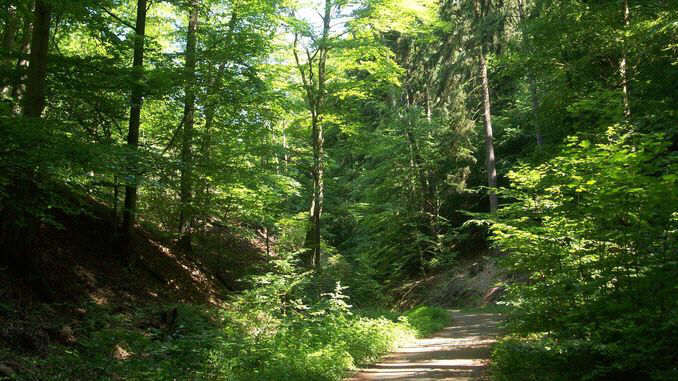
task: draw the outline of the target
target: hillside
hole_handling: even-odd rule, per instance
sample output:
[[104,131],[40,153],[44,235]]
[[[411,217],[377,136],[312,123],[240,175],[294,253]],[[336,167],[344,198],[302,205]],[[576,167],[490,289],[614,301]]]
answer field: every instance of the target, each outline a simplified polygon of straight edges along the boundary
[[221,306],[227,296],[244,287],[239,281],[251,274],[266,270],[266,253],[260,249],[261,244],[218,228],[206,234],[206,238],[221,251],[187,255],[176,247],[176,243],[140,226],[135,229],[133,244],[133,262],[124,265],[115,248],[114,229],[110,221],[111,210],[92,199],[85,199],[70,195],[71,211],[52,210],[49,222],[41,223],[29,242],[23,246],[31,260],[6,263],[16,257],[3,255],[4,262],[0,268],[0,344],[0,377],[23,371],[30,373],[27,363],[32,356],[43,356],[78,345],[82,337],[91,334],[91,320],[108,319],[115,316],[136,315],[143,311],[148,324],[160,326],[168,324],[167,312],[176,311],[175,305],[183,304]]

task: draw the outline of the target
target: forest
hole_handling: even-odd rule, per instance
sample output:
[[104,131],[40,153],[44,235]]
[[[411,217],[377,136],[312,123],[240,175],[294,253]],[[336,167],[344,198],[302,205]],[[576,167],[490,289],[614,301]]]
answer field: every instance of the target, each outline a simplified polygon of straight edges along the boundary
[[[0,0],[0,380],[211,380],[256,381],[425,380],[562,381],[591,380],[678,380],[678,1],[669,0]],[[486,325],[485,316],[501,319],[500,329],[479,358],[461,355],[454,363],[408,361],[420,370],[369,371],[387,354],[441,332],[453,341]]]

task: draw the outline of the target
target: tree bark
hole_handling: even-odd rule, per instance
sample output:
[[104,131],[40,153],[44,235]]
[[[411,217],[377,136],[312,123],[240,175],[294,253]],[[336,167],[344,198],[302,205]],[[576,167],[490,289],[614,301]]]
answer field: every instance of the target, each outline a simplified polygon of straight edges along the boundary
[[320,268],[321,244],[321,216],[323,211],[324,197],[324,163],[323,159],[324,153],[324,145],[323,126],[321,122],[321,117],[316,117],[313,122],[313,178],[314,182],[313,187],[314,191],[312,205],[312,236],[311,247],[313,251],[313,259],[312,264],[318,271]]
[[[17,17],[16,13],[17,9],[15,5],[11,4],[7,6],[7,19],[3,36],[3,40],[2,47],[4,55],[2,59],[3,64],[9,68],[12,64],[12,58],[15,47],[15,40],[17,28]],[[4,98],[11,96],[11,81],[9,81],[3,85],[0,95]]]
[[27,17],[24,21],[20,46],[19,51],[19,57],[17,61],[15,70],[16,74],[12,79],[11,88],[11,96],[14,101],[13,113],[17,115],[21,114],[21,106],[26,88],[25,84],[26,80],[26,74],[29,63],[28,56],[30,55],[31,47],[31,41],[33,25],[31,17]]
[[[147,5],[147,0],[138,0],[135,33],[133,67],[135,83],[132,88],[130,114],[127,143],[133,150],[137,149],[139,141],[140,119],[143,102],[143,87],[141,83],[143,78],[145,33]],[[122,227],[123,259],[128,260],[131,253],[130,246],[133,228],[135,223],[137,198],[138,175],[136,165],[131,169],[133,170],[132,181],[126,185]]]
[[497,199],[496,190],[497,180],[495,156],[493,142],[493,133],[491,111],[491,102],[489,90],[489,81],[486,61],[483,47],[481,45],[480,52],[480,65],[482,81],[484,116],[485,132],[486,154],[486,162],[488,178],[490,213],[495,214],[497,210]]
[[195,92],[196,80],[196,68],[197,32],[200,2],[197,0],[192,0],[188,23],[186,50],[185,53],[185,97],[183,119],[184,117],[182,140],[181,166],[180,193],[180,220],[179,222],[180,246],[187,251],[191,251],[191,234],[193,215],[192,195],[193,159],[192,146],[193,142],[196,96]]
[[[306,94],[307,105],[311,115],[311,119],[313,158],[312,176],[313,180],[313,193],[310,211],[310,227],[307,233],[305,245],[307,249],[303,261],[307,267],[313,268],[317,271],[321,271],[321,216],[323,211],[324,197],[324,148],[323,111],[325,99],[326,63],[329,51],[329,36],[331,25],[331,13],[333,6],[332,0],[325,0],[324,6],[322,35],[317,50],[312,54],[307,50],[307,62],[302,66],[297,50],[297,36],[295,36],[293,53],[301,76]],[[317,73],[317,79],[313,78]]]
[[31,44],[31,49],[26,86],[26,92],[23,109],[23,115],[29,117],[39,118],[44,110],[45,104],[47,64],[51,16],[50,5],[41,0],[36,0],[33,18],[33,30]]
[[[627,52],[626,35],[622,40],[622,57],[620,61],[619,69],[622,85],[623,106],[624,118],[627,122],[631,116],[630,94],[627,61]],[[623,7],[624,33],[629,29],[630,21],[630,9],[628,0],[624,0]]]
[[332,0],[325,0],[324,7],[322,40],[320,49],[318,53],[318,82],[317,97],[315,97],[315,117],[312,121],[313,157],[313,166],[314,192],[312,214],[313,235],[311,245],[313,252],[313,261],[316,271],[321,270],[321,217],[324,205],[324,146],[323,115],[322,110],[325,100],[326,64],[329,47],[328,48],[332,5]]

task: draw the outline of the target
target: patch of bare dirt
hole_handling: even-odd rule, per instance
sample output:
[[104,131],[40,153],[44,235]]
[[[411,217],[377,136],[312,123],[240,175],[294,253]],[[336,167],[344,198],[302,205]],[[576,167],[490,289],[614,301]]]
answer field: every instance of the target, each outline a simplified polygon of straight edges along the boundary
[[483,306],[487,304],[493,304],[500,300],[502,295],[504,278],[496,262],[497,258],[490,255],[461,261],[455,265],[452,270],[430,275],[428,277],[405,284],[396,291],[399,309],[404,310],[409,309],[421,304],[433,305],[448,308],[459,308]]

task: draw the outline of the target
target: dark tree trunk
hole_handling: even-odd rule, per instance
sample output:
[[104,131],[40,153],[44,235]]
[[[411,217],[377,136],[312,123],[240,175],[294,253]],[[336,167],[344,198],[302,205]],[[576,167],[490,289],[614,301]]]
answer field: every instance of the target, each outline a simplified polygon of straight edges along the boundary
[[326,63],[329,51],[327,46],[330,29],[332,4],[331,0],[325,0],[322,37],[324,46],[320,47],[318,53],[318,63],[317,68],[318,80],[317,95],[313,97],[315,105],[312,107],[316,110],[312,113],[313,168],[313,196],[311,212],[311,239],[309,247],[312,251],[312,259],[311,266],[315,267],[316,272],[321,270],[321,220],[324,204],[324,141],[322,109],[325,101]]
[[[307,267],[313,268],[317,271],[321,271],[321,216],[323,211],[324,197],[324,145],[323,122],[323,111],[325,99],[326,65],[329,49],[328,42],[331,25],[332,0],[325,0],[323,19],[323,27],[321,40],[317,50],[313,53],[306,51],[308,61],[302,66],[297,50],[297,36],[295,36],[294,47],[294,57],[301,75],[306,95],[307,105],[311,115],[311,119],[313,158],[312,176],[313,180],[313,192],[310,211],[310,226],[306,236],[306,251],[303,261]],[[317,73],[317,79],[313,79]]]
[[[134,151],[138,147],[139,139],[140,119],[143,101],[143,87],[141,83],[143,76],[143,68],[146,20],[147,4],[147,0],[138,0],[137,5],[137,14],[135,32],[133,68],[135,82],[132,88],[131,97],[131,105],[127,143]],[[135,221],[137,199],[138,169],[135,164],[132,169],[133,173],[133,178],[132,182],[126,185],[122,227],[121,229],[123,248],[122,256],[124,261],[128,261],[131,253],[131,241],[132,233]]]
[[24,101],[23,112],[24,116],[37,118],[41,116],[45,106],[46,79],[51,15],[51,10],[49,5],[41,0],[37,0],[35,5],[33,23],[33,30],[31,44],[31,49],[26,87],[26,93]]
[[[12,66],[16,33],[17,29],[17,24],[16,5],[10,4],[7,8],[7,19],[3,36],[2,49],[3,54],[2,61],[4,65],[8,68]],[[8,97],[11,93],[11,81],[7,81],[3,86],[0,94],[4,98]]]
[[192,146],[193,141],[195,110],[196,60],[197,31],[199,12],[199,0],[192,0],[189,18],[187,36],[187,41],[185,55],[185,100],[183,117],[184,121],[183,126],[181,159],[182,163],[181,169],[180,190],[180,220],[179,222],[180,246],[187,251],[191,252],[191,232],[193,216],[192,194],[193,160]]
[[27,17],[24,21],[20,46],[19,51],[19,57],[16,63],[15,75],[12,79],[11,87],[11,98],[15,101],[13,111],[16,115],[21,113],[21,105],[25,92],[26,88],[25,84],[26,80],[26,74],[29,63],[28,57],[30,53],[30,47],[33,26],[31,18]]

